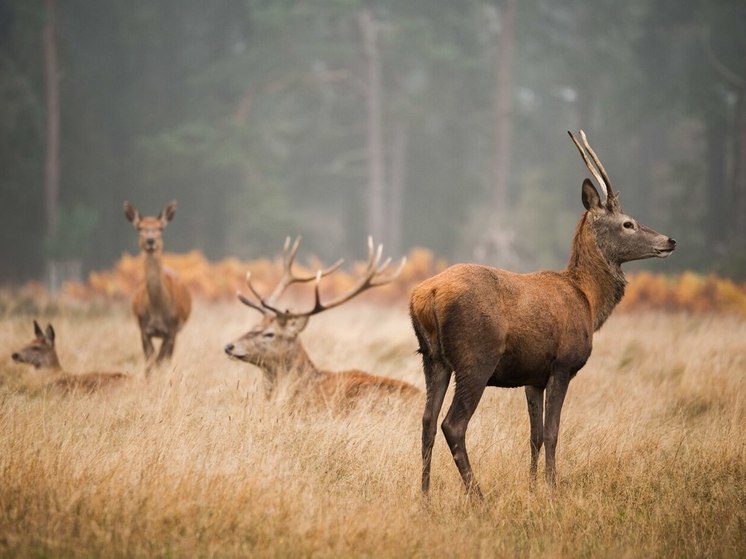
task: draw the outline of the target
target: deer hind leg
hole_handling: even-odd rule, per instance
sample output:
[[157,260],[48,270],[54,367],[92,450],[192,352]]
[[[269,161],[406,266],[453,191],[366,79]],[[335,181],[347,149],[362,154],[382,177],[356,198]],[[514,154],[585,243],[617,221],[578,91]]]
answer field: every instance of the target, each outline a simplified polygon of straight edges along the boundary
[[526,385],[525,390],[527,400],[530,423],[530,446],[531,452],[530,475],[530,482],[532,487],[535,486],[537,475],[538,459],[544,440],[544,420],[543,416],[544,400],[544,389]]
[[456,389],[452,403],[441,426],[455,462],[468,493],[482,499],[482,493],[473,475],[465,444],[465,436],[468,424],[481,398],[486,386],[486,381],[495,367],[491,367],[483,374],[477,370],[464,378],[459,378],[458,371],[456,377]]
[[544,432],[546,459],[546,480],[549,486],[554,488],[556,484],[555,455],[558,438],[561,410],[570,380],[570,374],[562,372],[555,372],[550,377],[546,389],[546,410],[544,422]]
[[450,380],[452,373],[449,367],[442,363],[433,361],[429,356],[423,354],[423,366],[426,384],[426,401],[422,419],[422,490],[424,494],[429,492],[432,451],[437,430],[437,421]]

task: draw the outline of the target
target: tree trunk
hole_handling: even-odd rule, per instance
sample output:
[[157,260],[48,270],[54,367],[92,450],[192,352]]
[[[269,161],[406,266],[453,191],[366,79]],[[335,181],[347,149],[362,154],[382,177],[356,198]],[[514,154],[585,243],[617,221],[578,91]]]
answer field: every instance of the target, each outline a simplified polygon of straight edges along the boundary
[[58,209],[60,168],[59,161],[59,100],[57,59],[55,41],[55,0],[46,0],[46,23],[43,33],[43,46],[45,63],[47,108],[47,146],[45,176],[45,207],[47,234],[50,239],[56,236],[57,230],[57,217]]
[[493,206],[495,210],[504,215],[509,213],[509,201],[507,189],[510,169],[512,130],[512,64],[514,41],[516,0],[503,0],[500,13],[500,29],[497,45],[496,68],[496,99],[495,148],[493,164]]
[[735,221],[734,225],[735,239],[737,245],[741,246],[745,243],[746,235],[746,89],[741,89],[736,107],[735,154],[735,166],[733,196],[734,194]]
[[380,51],[378,43],[378,31],[377,26],[369,10],[365,9],[359,15],[359,24],[361,29],[367,66],[367,78],[365,92],[367,108],[367,150],[368,172],[367,205],[367,219],[369,232],[376,240],[383,239],[385,232],[385,183],[385,166],[383,150],[382,127],[382,92]]
[[389,189],[388,236],[386,240],[391,252],[398,255],[402,250],[402,215],[406,176],[406,171],[408,135],[407,126],[399,119],[393,126],[393,136],[391,144]]

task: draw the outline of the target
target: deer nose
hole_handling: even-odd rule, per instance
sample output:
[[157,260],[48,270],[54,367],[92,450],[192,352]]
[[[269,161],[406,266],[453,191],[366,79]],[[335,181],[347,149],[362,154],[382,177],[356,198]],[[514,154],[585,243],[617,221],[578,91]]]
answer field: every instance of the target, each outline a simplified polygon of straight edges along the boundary
[[149,246],[153,246],[155,243],[155,239],[153,238],[147,238],[146,240],[146,244]]
[[225,345],[224,349],[226,353],[230,355],[231,353],[234,348],[234,344],[230,343],[229,343]]
[[20,357],[20,354],[16,352],[14,352],[11,357],[12,357],[13,361],[19,361]]
[[673,247],[677,246],[676,245],[676,240],[672,238],[669,237],[668,240],[669,244]]

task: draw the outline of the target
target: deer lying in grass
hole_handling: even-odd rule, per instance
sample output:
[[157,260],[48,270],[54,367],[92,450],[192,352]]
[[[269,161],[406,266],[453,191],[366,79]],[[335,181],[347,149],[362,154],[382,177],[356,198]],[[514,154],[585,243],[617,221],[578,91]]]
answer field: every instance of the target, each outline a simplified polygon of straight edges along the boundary
[[13,361],[31,365],[35,368],[51,373],[51,379],[45,384],[68,391],[79,390],[90,392],[102,387],[128,379],[129,375],[119,372],[91,372],[80,374],[73,374],[64,371],[60,364],[55,346],[55,331],[50,323],[44,332],[34,319],[34,328],[35,338],[21,349],[11,354]]
[[[286,239],[283,252],[284,260],[283,274],[271,295],[264,299],[251,284],[251,276],[247,273],[247,283],[257,303],[239,293],[238,298],[245,304],[261,313],[264,317],[259,324],[235,341],[225,346],[225,351],[229,356],[252,364],[263,370],[266,392],[270,395],[281,377],[294,374],[300,384],[300,390],[327,401],[348,401],[367,394],[395,394],[405,396],[419,394],[419,390],[409,383],[356,370],[340,372],[331,372],[318,369],[310,359],[298,336],[307,325],[311,316],[341,305],[368,289],[390,283],[398,277],[405,263],[404,258],[398,269],[392,273],[384,275],[391,258],[381,264],[382,245],[374,252],[373,241],[369,238],[369,256],[364,274],[350,291],[324,303],[320,301],[319,288],[321,279],[339,268],[342,260],[312,276],[298,276],[293,273],[292,266],[301,241],[299,236],[290,247],[290,238]],[[315,304],[310,310],[302,312],[279,310],[277,300],[291,284],[315,281]]]
[[584,147],[570,134],[586,165],[598,182],[605,196],[603,202],[589,178],[582,183],[582,200],[586,210],[577,226],[567,267],[562,271],[519,274],[476,264],[455,265],[416,286],[411,294],[410,313],[422,356],[427,395],[422,421],[422,491],[427,493],[430,482],[431,459],[437,420],[451,376],[455,373],[456,387],[452,403],[442,424],[444,435],[467,490],[478,497],[482,495],[471,468],[465,445],[465,431],[486,386],[525,387],[530,421],[531,481],[535,483],[538,457],[542,444],[546,446],[546,479],[551,488],[555,485],[555,455],[562,406],[569,382],[584,365],[591,354],[593,333],[601,327],[623,295],[626,283],[620,264],[633,260],[667,256],[675,249],[676,241],[641,224],[623,212],[605,169],[581,132]]
[[153,338],[162,338],[162,343],[155,362],[159,363],[165,359],[170,359],[173,353],[176,336],[190,315],[191,307],[191,296],[186,286],[172,271],[165,269],[162,263],[163,242],[162,231],[175,215],[176,202],[172,201],[155,217],[149,216],[141,217],[138,211],[129,202],[124,201],[124,214],[138,232],[140,249],[144,255],[144,282],[135,292],[132,302],[132,308],[140,328],[142,345],[149,371],[154,351]]

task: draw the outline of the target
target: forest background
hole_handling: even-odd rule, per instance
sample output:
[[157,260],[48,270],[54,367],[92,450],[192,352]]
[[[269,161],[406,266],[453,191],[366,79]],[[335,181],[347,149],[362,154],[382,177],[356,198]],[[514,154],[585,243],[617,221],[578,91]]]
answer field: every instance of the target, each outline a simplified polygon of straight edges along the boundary
[[278,253],[285,235],[303,234],[305,249],[325,261],[362,256],[366,234],[373,234],[393,257],[419,245],[450,261],[474,260],[520,270],[563,266],[580,206],[580,185],[587,172],[565,132],[583,128],[605,164],[629,213],[680,242],[665,271],[714,272],[741,281],[746,277],[746,6],[741,0],[566,0],[489,1],[231,0],[96,1],[0,0],[0,283],[13,284],[46,276],[59,265],[79,275],[110,267],[126,252],[136,252],[135,236],[122,214],[122,200],[129,200],[146,214],[157,213],[171,198],[179,201],[177,216],[166,234],[168,251],[198,250],[214,261],[231,255],[245,260]]

